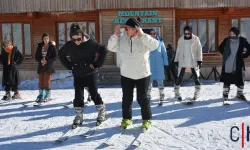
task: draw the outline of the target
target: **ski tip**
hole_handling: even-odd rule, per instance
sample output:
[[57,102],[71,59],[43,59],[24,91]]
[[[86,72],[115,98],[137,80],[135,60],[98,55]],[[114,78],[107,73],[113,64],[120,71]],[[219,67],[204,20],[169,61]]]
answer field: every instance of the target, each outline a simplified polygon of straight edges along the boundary
[[63,143],[63,141],[59,140],[54,141],[57,143]]

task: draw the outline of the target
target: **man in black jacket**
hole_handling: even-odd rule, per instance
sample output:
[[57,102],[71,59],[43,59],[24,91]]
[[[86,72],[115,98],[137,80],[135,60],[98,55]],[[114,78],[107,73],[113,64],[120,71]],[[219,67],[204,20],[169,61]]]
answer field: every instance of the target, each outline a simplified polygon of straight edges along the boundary
[[105,46],[99,44],[95,41],[91,39],[87,39],[83,32],[78,24],[72,24],[70,28],[70,33],[71,41],[68,41],[59,51],[59,58],[62,64],[68,69],[72,71],[74,78],[75,96],[74,105],[76,116],[73,122],[72,128],[75,128],[83,123],[83,106],[84,108],[83,95],[84,87],[88,87],[89,92],[91,96],[91,98],[94,102],[96,106],[98,113],[97,121],[97,125],[99,125],[106,120],[106,113],[105,106],[100,95],[98,92],[97,77],[97,73],[96,69],[102,66],[107,54],[107,50]]

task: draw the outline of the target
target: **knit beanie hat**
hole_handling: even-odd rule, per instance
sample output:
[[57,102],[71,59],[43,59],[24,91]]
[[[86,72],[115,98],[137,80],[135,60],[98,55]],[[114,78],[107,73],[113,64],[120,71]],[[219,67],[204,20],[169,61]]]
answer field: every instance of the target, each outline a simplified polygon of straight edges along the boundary
[[238,28],[234,27],[233,26],[230,30],[230,32],[233,32],[237,37],[240,33],[240,32]]
[[137,26],[139,27],[140,25],[140,20],[138,17],[137,21],[135,18],[129,18],[125,24],[127,26],[134,28]]
[[47,33],[43,33],[42,35],[42,39],[43,41],[44,37],[49,37],[49,34]]
[[189,31],[191,34],[192,32],[192,27],[188,26],[185,26],[184,29],[184,33],[186,30]]
[[72,36],[77,35],[81,35],[83,38],[84,35],[82,30],[79,24],[75,23],[73,23],[70,27],[70,38],[72,38]]

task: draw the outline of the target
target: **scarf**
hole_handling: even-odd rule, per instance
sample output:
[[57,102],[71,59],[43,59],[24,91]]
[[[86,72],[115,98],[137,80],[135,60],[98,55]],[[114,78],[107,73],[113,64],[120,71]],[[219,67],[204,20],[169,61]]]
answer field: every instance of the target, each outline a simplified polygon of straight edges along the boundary
[[5,50],[8,54],[8,65],[9,65],[11,61],[11,57],[13,49],[13,46],[9,46],[8,48],[5,48]]

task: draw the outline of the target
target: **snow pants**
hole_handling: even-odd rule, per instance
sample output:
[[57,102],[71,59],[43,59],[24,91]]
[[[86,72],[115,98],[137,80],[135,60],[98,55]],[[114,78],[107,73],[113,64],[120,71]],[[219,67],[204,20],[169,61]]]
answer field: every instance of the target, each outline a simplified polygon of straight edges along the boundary
[[132,119],[132,106],[134,89],[136,86],[137,90],[137,100],[141,108],[141,113],[143,121],[144,120],[150,120],[152,117],[150,103],[147,97],[147,93],[149,85],[150,80],[150,76],[148,76],[148,77],[136,80],[121,76],[121,83],[123,95],[122,100],[122,114],[124,119]]
[[84,87],[87,87],[90,94],[91,98],[95,104],[96,105],[104,104],[103,103],[102,99],[98,91],[97,78],[97,74],[95,73],[82,77],[76,76],[74,76],[74,84],[75,92],[74,107],[84,107]]

